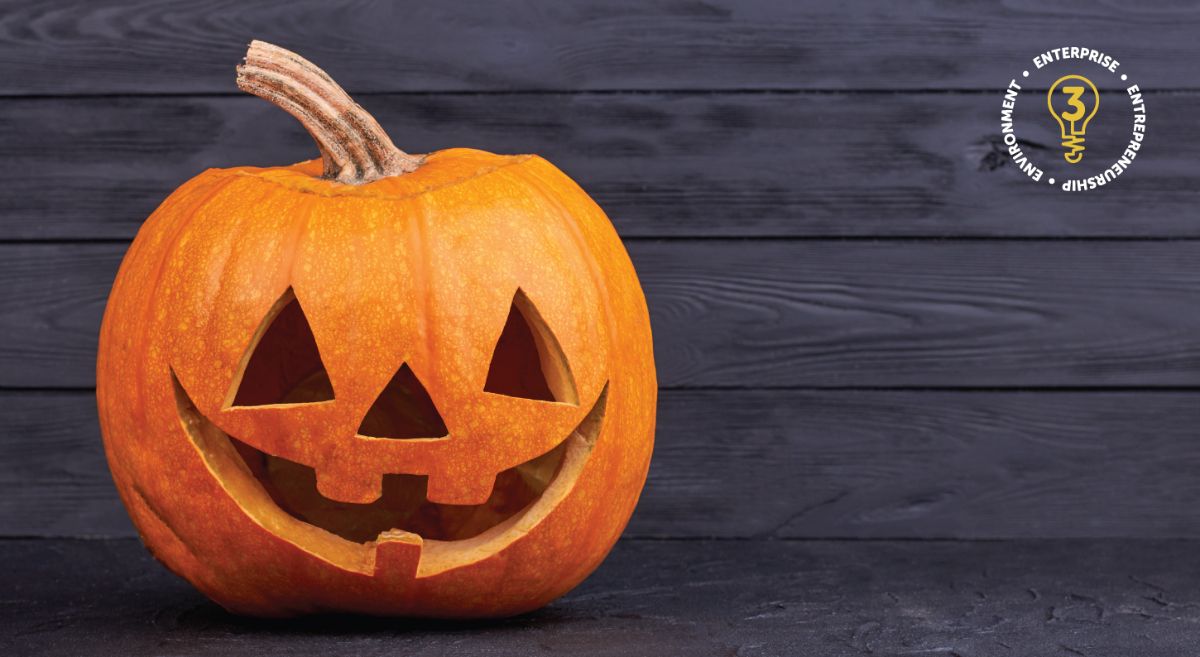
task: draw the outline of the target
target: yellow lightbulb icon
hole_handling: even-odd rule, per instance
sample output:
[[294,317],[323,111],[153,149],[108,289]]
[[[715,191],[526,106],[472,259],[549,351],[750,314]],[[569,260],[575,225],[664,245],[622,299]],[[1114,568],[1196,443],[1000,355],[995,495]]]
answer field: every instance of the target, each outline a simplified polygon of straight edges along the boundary
[[[1052,85],[1047,94],[1047,104],[1050,112],[1059,124],[1066,163],[1074,164],[1080,162],[1085,149],[1083,145],[1087,124],[1096,114],[1099,104],[1099,94],[1095,85],[1085,77],[1073,74],[1061,77]],[[1056,110],[1055,104],[1056,91],[1061,91],[1062,106]],[[1084,95],[1090,90],[1090,98]],[[1072,81],[1075,84],[1064,84]]]

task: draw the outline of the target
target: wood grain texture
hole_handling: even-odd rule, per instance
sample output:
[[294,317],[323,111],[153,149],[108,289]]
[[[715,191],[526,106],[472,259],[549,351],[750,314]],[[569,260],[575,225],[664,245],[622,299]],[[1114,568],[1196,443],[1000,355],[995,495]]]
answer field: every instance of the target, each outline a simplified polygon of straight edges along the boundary
[[[415,153],[463,145],[501,152],[536,152],[559,165],[595,196],[624,236],[1053,236],[1200,237],[1200,188],[1191,182],[1193,165],[1200,157],[1200,93],[1151,94],[1151,138],[1145,153],[1114,185],[1078,195],[1031,182],[1012,165],[999,140],[999,94],[847,94],[383,95],[362,99],[402,147]],[[121,98],[10,100],[0,103],[1,154],[0,239],[130,238],[148,214],[181,183],[208,167],[285,164],[317,155],[311,138],[286,114],[252,97]],[[1065,174],[1050,121],[1028,122],[1020,137],[1052,176]],[[1089,131],[1089,144],[1124,145],[1131,119],[1115,111],[1101,115]]]
[[[1067,241],[929,242],[703,240],[699,241],[631,241],[628,246],[649,300],[661,386],[929,387],[1200,386],[1200,314],[1195,311],[1200,278],[1199,242],[1071,242]],[[0,300],[0,387],[92,387],[96,338],[105,300],[125,245],[121,244],[0,244],[0,285],[9,290]]]
[[458,623],[331,617],[268,622],[232,617],[158,565],[136,541],[0,541],[0,559],[21,566],[1,570],[0,648],[13,655],[245,655],[350,654],[363,656],[476,654],[496,656],[546,653],[580,655],[744,656],[813,655],[837,657],[872,655],[1127,657],[1193,657],[1200,638],[1200,572],[1193,565],[1199,545],[1193,541],[836,542],[622,541],[591,579],[545,609],[518,618],[486,622]]
[[825,0],[787,3],[768,0],[648,1],[590,0],[568,3],[474,1],[430,4],[310,0],[245,3],[220,0],[154,2],[47,0],[36,2],[7,2],[0,18],[0,94],[230,92],[232,69],[253,37],[301,51],[352,91],[667,89],[855,89],[1000,88],[1038,53],[1057,46],[1084,45],[1111,53],[1148,88],[1197,88],[1200,80],[1192,63],[1200,13],[1192,3],[1082,3],[1071,1],[876,3]]
[[108,470],[98,424],[94,393],[87,392],[23,393],[0,393],[0,531],[5,535],[132,536],[133,529],[120,501]]
[[[649,480],[626,537],[660,538],[979,538],[1200,537],[1200,439],[1200,393],[1061,393],[860,391],[667,391],[661,396],[656,447]],[[130,536],[133,532],[116,496],[105,464],[91,392],[6,392],[0,400],[0,535]]]

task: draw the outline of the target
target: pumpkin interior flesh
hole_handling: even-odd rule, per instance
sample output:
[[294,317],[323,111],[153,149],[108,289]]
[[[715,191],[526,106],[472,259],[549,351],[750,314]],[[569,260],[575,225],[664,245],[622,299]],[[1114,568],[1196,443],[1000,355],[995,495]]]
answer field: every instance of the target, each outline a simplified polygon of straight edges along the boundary
[[427,477],[422,475],[387,474],[383,476],[381,498],[370,504],[343,503],[324,497],[317,491],[315,471],[311,467],[265,453],[230,436],[230,440],[250,470],[278,507],[293,517],[354,542],[364,543],[375,540],[380,533],[394,529],[408,531],[428,540],[455,541],[474,537],[519,513],[538,499],[554,478],[563,459],[566,445],[565,441],[547,453],[498,474],[492,493],[487,501],[478,505],[453,505],[430,502],[426,498]]

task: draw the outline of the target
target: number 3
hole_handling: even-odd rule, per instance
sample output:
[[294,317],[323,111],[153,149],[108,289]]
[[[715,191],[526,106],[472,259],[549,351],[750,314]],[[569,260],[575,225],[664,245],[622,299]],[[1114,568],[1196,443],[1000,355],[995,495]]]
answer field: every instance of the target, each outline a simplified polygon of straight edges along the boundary
[[1074,108],[1074,111],[1061,113],[1060,117],[1069,121],[1077,121],[1083,117],[1086,109],[1082,102],[1079,100],[1086,88],[1080,86],[1063,86],[1061,89],[1062,92],[1069,95],[1067,102],[1068,106]]

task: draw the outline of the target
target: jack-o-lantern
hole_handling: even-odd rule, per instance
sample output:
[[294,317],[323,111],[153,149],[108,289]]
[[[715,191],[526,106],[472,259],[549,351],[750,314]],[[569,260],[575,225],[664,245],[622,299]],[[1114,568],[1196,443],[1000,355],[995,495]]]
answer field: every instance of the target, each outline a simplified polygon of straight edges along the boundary
[[97,394],[106,450],[116,485],[145,544],[166,565],[230,611],[275,617],[326,611],[442,617],[506,616],[540,607],[575,586],[600,564],[630,518],[646,476],[652,448],[656,391],[648,310],[631,262],[606,215],[572,180],[542,158],[452,148],[417,157],[398,150],[376,122],[321,70],[288,50],[254,41],[238,71],[238,86],[294,114],[316,140],[322,158],[287,167],[208,169],[179,188],[145,222],[123,261],[109,300],[100,336]]

